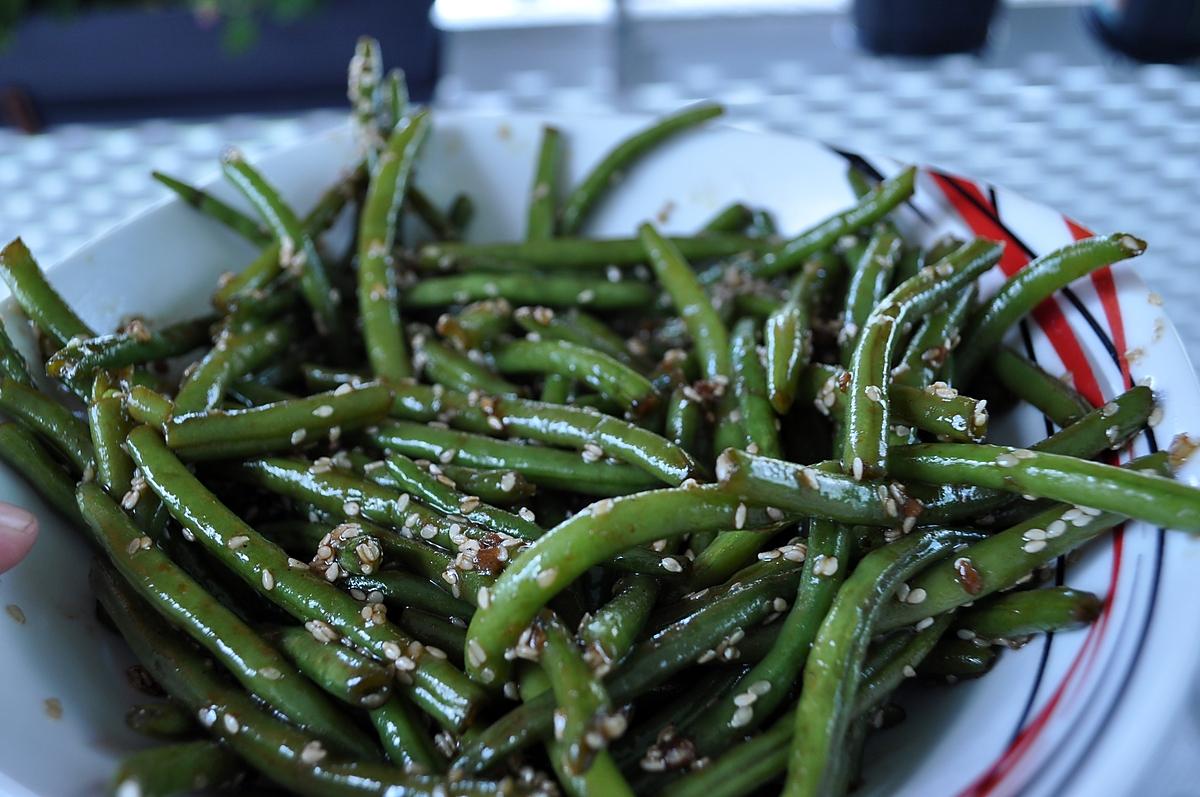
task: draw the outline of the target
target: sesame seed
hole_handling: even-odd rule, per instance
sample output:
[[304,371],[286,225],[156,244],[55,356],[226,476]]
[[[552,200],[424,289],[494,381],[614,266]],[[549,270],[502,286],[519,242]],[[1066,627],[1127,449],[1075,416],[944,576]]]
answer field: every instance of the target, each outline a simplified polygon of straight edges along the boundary
[[238,733],[240,729],[240,725],[236,717],[230,713],[226,713],[223,718],[223,724],[225,728],[230,734],[234,734]]
[[501,477],[499,485],[501,489],[506,492],[512,491],[516,485],[516,475],[512,472],[507,472]]
[[922,588],[911,589],[905,600],[908,604],[920,604],[927,598],[927,591]]
[[932,626],[934,621],[932,617],[926,617],[916,623],[914,627],[916,631],[922,631]]
[[457,450],[453,448],[447,448],[440,452],[438,458],[441,463],[446,464],[452,462],[457,455]]
[[1023,538],[1027,540],[1045,540],[1047,536],[1046,530],[1035,528],[1024,531]]
[[313,410],[312,414],[317,417],[323,418],[327,418],[333,415],[335,409],[330,405],[321,405]]
[[291,445],[298,445],[303,442],[307,434],[307,429],[301,428],[292,432],[290,439]]
[[732,716],[729,722],[731,727],[743,727],[749,724],[753,718],[753,709],[749,706],[742,706],[737,709]]
[[536,577],[536,581],[539,586],[543,588],[547,588],[551,587],[557,578],[558,572],[556,568],[548,568],[540,572]]
[[1067,525],[1063,520],[1059,519],[1051,522],[1047,527],[1045,534],[1047,539],[1052,539],[1062,536],[1067,529]]
[[477,668],[483,664],[487,658],[486,652],[478,640],[472,637],[468,640],[467,647],[467,658],[470,665]]
[[1045,549],[1047,544],[1044,540],[1038,539],[1033,539],[1025,543],[1023,547],[1024,551],[1031,554],[1035,554]]
[[477,592],[477,605],[479,609],[484,610],[489,609],[491,602],[491,596],[490,592],[486,586],[480,586]]
[[333,392],[335,396],[344,396],[354,391],[354,386],[349,383],[341,383]]
[[734,518],[734,523],[735,529],[740,529],[744,528],[747,514],[747,509],[745,503],[739,503],[735,511]]
[[910,665],[905,664],[902,670],[904,677],[908,678],[912,678],[916,676],[916,672],[914,668]]
[[745,692],[734,696],[733,701],[734,705],[740,707],[749,706],[756,702],[758,695],[752,692]]
[[862,481],[864,474],[864,463],[861,457],[855,457],[852,463],[852,472],[853,478],[857,481]]
[[361,507],[359,503],[354,501],[347,501],[343,503],[342,509],[345,515],[352,517],[358,516],[361,510]]
[[310,764],[315,764],[324,759],[327,753],[319,741],[314,740],[307,743],[301,750],[300,758],[303,763]]
[[533,511],[526,507],[521,507],[518,511],[518,515],[524,520],[531,523],[535,521],[536,517]]
[[274,577],[270,571],[264,568],[261,575],[261,579],[262,585],[265,590],[270,591],[274,589],[275,583]]
[[227,542],[227,546],[231,549],[237,550],[246,546],[250,540],[249,536],[243,535],[235,535],[237,536],[230,537]]
[[683,567],[678,560],[672,557],[665,557],[661,563],[662,567],[669,572],[674,573],[679,573],[683,571]]
[[1012,452],[1005,452],[995,456],[995,463],[1002,467],[1015,467],[1019,461],[1017,457]]

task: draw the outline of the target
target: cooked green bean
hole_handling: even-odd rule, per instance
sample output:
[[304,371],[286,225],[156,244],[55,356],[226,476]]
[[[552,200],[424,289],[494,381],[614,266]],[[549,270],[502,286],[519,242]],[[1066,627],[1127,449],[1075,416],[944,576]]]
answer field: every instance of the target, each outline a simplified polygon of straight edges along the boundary
[[342,582],[347,589],[360,591],[369,596],[374,592],[379,592],[385,605],[398,611],[407,608],[413,608],[439,615],[467,620],[472,616],[474,609],[471,603],[454,597],[428,579],[399,570],[384,570],[370,575],[350,575]]
[[844,441],[840,454],[843,470],[858,479],[881,475],[886,460],[890,427],[889,390],[891,364],[905,325],[955,294],[998,261],[1003,246],[979,239],[965,245],[934,265],[926,267],[914,277],[894,289],[871,314],[859,336],[851,359]]
[[511,562],[494,586],[488,608],[477,611],[468,629],[468,673],[486,683],[506,674],[508,667],[503,655],[546,602],[590,567],[630,548],[687,532],[733,528],[750,530],[775,523],[762,511],[743,504],[736,497],[707,486],[688,489],[658,490],[598,501],[548,532]]
[[580,626],[578,634],[584,657],[597,675],[602,677],[629,652],[648,621],[659,593],[658,584],[653,578],[645,575],[632,575],[618,581],[613,590],[613,596]]
[[[1027,520],[965,548],[953,562],[939,563],[912,581],[909,587],[925,597],[923,601],[891,604],[880,620],[878,631],[882,632],[912,624],[1016,585],[1036,569],[1075,549],[1123,521],[1125,515],[1064,504],[1057,504]],[[1144,469],[1165,472],[1166,457],[1159,454],[1136,459],[1126,465],[1125,470],[1135,471]]]
[[651,125],[624,139],[601,159],[566,197],[563,204],[559,227],[562,235],[572,235],[579,231],[596,204],[609,188],[623,177],[625,172],[646,154],[667,140],[722,114],[724,110],[721,106],[713,104],[696,104],[661,118]]
[[14,299],[26,316],[60,348],[76,337],[91,338],[96,335],[74,312],[50,284],[22,239],[16,238],[0,251],[0,275],[8,286]]
[[[112,572],[93,566],[91,583],[101,602],[139,658],[161,685],[196,712],[207,730],[227,745],[241,758],[289,790],[315,797],[354,797],[391,791],[425,797],[448,791],[448,784],[441,778],[410,774],[372,762],[344,762],[330,759],[324,745],[303,732],[290,727],[259,707],[247,694],[230,687],[215,675],[204,659],[152,615]],[[509,782],[459,781],[453,784],[455,793],[467,796],[512,793]]]
[[1200,491],[1166,477],[1060,455],[1004,446],[936,443],[897,448],[888,457],[888,471],[900,478],[935,484],[966,484],[1008,491],[1088,507],[1086,514],[1103,511],[1143,520],[1158,526],[1200,532]]
[[913,194],[917,169],[910,167],[883,182],[851,208],[834,215],[811,227],[760,256],[750,267],[751,273],[761,276],[771,276],[797,268],[813,255],[830,247],[842,236],[880,220]]
[[[426,270],[456,268],[462,270],[484,269],[491,271],[534,268],[560,272],[601,270],[609,266],[629,266],[648,262],[646,250],[640,238],[612,238],[590,239],[564,237],[517,243],[442,243],[425,245],[417,251],[417,266]],[[769,245],[761,240],[741,235],[703,233],[698,235],[667,238],[684,258],[698,261],[725,258],[743,253],[764,251]],[[531,275],[520,274],[520,279],[529,280]],[[565,278],[566,274],[554,273],[554,277]],[[535,304],[537,299],[521,303]]]
[[[715,754],[728,745],[731,740],[752,730],[774,715],[776,709],[785,703],[804,667],[819,627],[851,566],[850,553],[851,530],[834,522],[814,520],[809,531],[808,544],[800,584],[778,637],[764,659],[740,676],[727,698],[721,700],[688,731],[697,751],[700,756]],[[772,555],[796,557],[805,555],[798,546],[793,545],[782,551],[776,550]],[[776,609],[783,609],[784,601]]]
[[[357,288],[364,343],[374,375],[384,380],[395,381],[410,376],[411,370],[400,316],[395,268],[392,262],[392,250],[396,242],[400,211],[417,154],[428,132],[429,120],[426,110],[400,120],[391,133],[370,180],[359,223]],[[334,318],[331,314],[327,320],[331,325]]]
[[[553,373],[582,382],[636,415],[643,415],[653,410],[658,402],[657,394],[649,380],[630,367],[595,349],[564,341],[531,340],[526,339],[510,342],[494,353],[494,361],[497,369],[504,374]],[[488,392],[504,394],[496,389]]]
[[586,449],[582,458],[578,454],[539,446],[525,445],[403,421],[380,425],[379,431],[368,437],[381,448],[394,450],[410,457],[474,467],[511,469],[521,473],[533,483],[551,488],[573,490],[592,495],[622,495],[655,486],[657,479],[628,465],[611,463],[589,455]]
[[954,614],[948,613],[937,617],[919,631],[896,632],[896,649],[879,651],[884,654],[880,662],[874,662],[876,652],[872,649],[872,656],[863,667],[863,679],[855,698],[857,711],[864,712],[877,708],[906,679],[913,676],[915,671],[938,646],[954,619]]
[[93,465],[93,449],[87,424],[77,417],[61,404],[30,386],[6,377],[0,377],[0,410],[49,442],[73,467],[77,475],[89,472]]
[[307,629],[297,626],[267,630],[265,637],[277,646],[300,671],[331,695],[354,707],[371,709],[379,707],[390,699],[394,677],[388,666],[349,647],[316,639]]
[[561,131],[552,126],[543,124],[527,214],[526,241],[540,241],[555,237],[557,221],[558,190],[563,158],[563,144]]
[[534,333],[544,340],[560,340],[591,347],[628,365],[632,365],[636,362],[628,349],[625,339],[611,330],[607,325],[576,308],[570,308],[566,312],[558,313],[548,307],[521,307],[516,310],[513,317],[521,327],[530,333]]
[[428,645],[432,644],[442,649],[457,666],[461,666],[465,658],[465,646],[466,628],[435,614],[415,608],[407,608],[400,614],[399,621],[400,625],[415,637]]
[[318,251],[313,238],[292,209],[258,171],[248,164],[237,150],[228,150],[222,158],[222,169],[225,175],[254,206],[279,242],[279,261],[284,270],[297,275],[302,294],[312,309],[318,332],[329,336],[335,346],[343,345],[341,336],[340,301],[338,292],[334,289],[322,258]]
[[240,333],[222,332],[214,346],[182,381],[175,399],[176,412],[187,413],[210,409],[219,405],[228,387],[238,378],[276,359],[293,341],[294,325],[285,320],[280,320]]
[[508,332],[512,318],[512,307],[505,299],[476,301],[454,314],[447,313],[439,317],[436,327],[438,334],[449,340],[460,350],[469,351],[489,347],[497,339]]
[[0,374],[21,383],[33,385],[26,360],[13,343],[2,323],[0,323]]
[[438,207],[432,198],[416,185],[409,185],[404,198],[405,208],[409,210],[419,218],[432,234],[434,239],[440,241],[455,241],[461,237],[461,230],[450,217],[449,213]]
[[723,208],[715,214],[701,227],[701,231],[707,233],[728,233],[735,234],[744,232],[753,222],[754,212],[751,208],[740,202],[733,202]]
[[653,300],[654,294],[649,285],[631,280],[613,282],[600,278],[550,274],[507,274],[476,273],[422,280],[403,293],[402,307],[417,308],[440,307],[453,304],[464,304],[485,299],[504,298],[516,304],[543,304],[556,307],[580,306],[604,310],[633,309],[648,306]]
[[212,317],[206,317],[170,325],[157,332],[150,331],[139,321],[131,324],[128,331],[91,338],[74,338],[48,359],[46,367],[49,375],[70,381],[79,375],[86,375],[99,369],[111,369],[142,364],[184,354],[208,342]]
[[[131,453],[148,483],[178,522],[184,525],[222,563],[263,596],[333,640],[342,634],[386,661],[398,661],[399,652],[409,648],[411,641],[391,624],[364,624],[356,602],[305,567],[302,571],[291,566],[287,555],[222,505],[169,450],[156,432],[144,426],[132,431],[127,441]],[[404,691],[446,728],[460,730],[467,725],[483,696],[451,666],[435,657],[423,655],[419,645],[408,657],[416,666],[408,674]]]
[[169,421],[176,409],[176,405],[169,399],[149,388],[139,385],[135,385],[130,388],[124,399],[125,410],[133,420],[146,425],[162,428]]
[[360,36],[356,43],[353,57],[350,62],[348,73],[347,94],[351,106],[354,129],[359,145],[373,164],[384,144],[385,134],[381,129],[383,119],[380,87],[384,78],[384,72],[381,49],[377,39],[367,36]]
[[1146,242],[1126,233],[1115,233],[1109,236],[1095,237],[1075,242],[1038,258],[1016,273],[975,313],[963,334],[963,345],[955,363],[956,381],[965,383],[991,354],[1009,328],[1049,296],[1078,278],[1106,265],[1143,254]]
[[970,286],[928,316],[911,339],[899,366],[893,369],[893,385],[924,387],[943,377],[947,362],[953,351],[959,344],[960,331],[964,320],[974,304],[977,293],[975,286]]
[[426,331],[413,336],[414,360],[419,370],[423,371],[427,379],[464,393],[475,391],[504,396],[517,396],[518,388],[492,371],[487,365],[474,361],[463,353],[443,345],[435,340]]
[[698,395],[693,391],[681,386],[674,389],[667,403],[664,435],[669,441],[683,450],[693,458],[699,459],[704,448],[702,441],[705,421],[703,407]]
[[438,465],[444,475],[450,478],[460,490],[467,494],[476,495],[485,501],[502,506],[511,505],[536,495],[536,487],[517,471],[500,469],[493,470],[477,469],[451,465]]
[[253,218],[219,199],[211,193],[153,169],[150,176],[178,196],[183,202],[203,214],[217,221],[238,234],[254,245],[261,247],[269,245],[273,239],[271,233]]
[[591,765],[595,756],[606,749],[608,742],[622,733],[625,726],[624,717],[615,716],[608,694],[576,646],[573,636],[552,612],[543,611],[533,625],[533,640],[530,645],[539,652],[542,668],[549,680],[558,706],[555,737],[562,758],[560,766],[567,771],[577,775],[586,771]]
[[409,772],[422,774],[429,773],[443,773],[445,769],[445,759],[437,750],[424,727],[417,711],[407,698],[394,694],[389,701],[369,712],[370,721],[375,726],[390,763]]
[[847,289],[841,327],[838,338],[842,362],[848,365],[860,332],[873,311],[881,302],[887,293],[901,249],[900,236],[888,225],[880,225],[872,235],[853,267]]
[[196,735],[199,731],[195,716],[175,702],[157,702],[136,705],[131,707],[125,716],[126,725],[135,732],[152,738],[174,740]]
[[855,698],[860,686],[860,672],[871,639],[873,625],[889,597],[903,581],[929,563],[950,555],[964,539],[960,533],[951,531],[924,531],[901,539],[873,552],[863,559],[846,580],[821,625],[805,667],[803,688],[796,712],[794,737],[784,795],[813,795],[833,793],[839,767],[840,747],[854,713]]
[[222,790],[240,783],[246,775],[245,767],[240,758],[226,747],[214,741],[198,740],[156,747],[130,754],[123,758],[112,779],[112,793],[118,797],[133,794],[143,797],[167,797],[202,790]]
[[1065,428],[1088,414],[1093,408],[1089,401],[1070,386],[1007,346],[1000,346],[994,351],[989,363],[992,372],[1003,386],[1016,396],[1034,406],[1055,424]]
[[770,402],[777,412],[784,414],[790,409],[804,368],[808,363],[812,350],[812,316],[816,301],[827,282],[831,280],[842,264],[840,259],[830,255],[814,257],[807,262],[791,285],[785,302],[769,314],[764,329],[764,341],[766,349],[766,372]]
[[768,456],[781,456],[782,452],[777,425],[778,420],[768,397],[767,381],[757,342],[757,325],[754,319],[746,318],[738,322],[732,333],[731,368],[732,389],[737,398],[748,446],[752,446],[755,452]]
[[980,639],[991,640],[1013,639],[1035,634],[1067,630],[1089,624],[1098,618],[1104,603],[1094,594],[1065,587],[1048,587],[1041,589],[1013,592],[999,595],[961,614],[956,625]]
[[0,422],[0,457],[41,495],[48,505],[57,511],[79,528],[84,526],[74,499],[75,478],[69,474],[31,432],[13,422]]
[[331,392],[243,409],[219,410],[174,415],[164,426],[166,443],[184,459],[223,459],[257,455],[291,449],[337,430],[348,431],[370,425],[385,418],[392,403],[391,392],[386,385],[377,383],[358,386],[347,386]]
[[92,537],[134,589],[157,611],[209,651],[245,688],[259,696],[299,726],[308,729],[330,743],[359,755],[372,756],[373,744],[308,681],[280,653],[211,596],[151,541],[98,485],[83,482],[77,490],[78,508],[92,531]]
[[993,667],[998,657],[998,650],[993,647],[981,647],[971,642],[955,638],[943,638],[925,658],[916,669],[917,674],[926,677],[938,677],[957,680],[981,677]]

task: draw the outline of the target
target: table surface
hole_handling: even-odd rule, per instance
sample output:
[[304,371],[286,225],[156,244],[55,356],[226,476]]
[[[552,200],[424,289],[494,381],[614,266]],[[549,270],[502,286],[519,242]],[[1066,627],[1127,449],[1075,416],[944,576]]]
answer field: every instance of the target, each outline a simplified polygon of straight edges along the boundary
[[[464,109],[662,111],[706,96],[726,103],[736,121],[830,141],[847,148],[931,163],[1011,187],[1068,213],[1098,231],[1127,230],[1148,239],[1152,249],[1137,267],[1168,301],[1168,308],[1189,352],[1200,352],[1200,315],[1185,309],[1200,304],[1200,213],[1200,73],[1191,68],[1123,64],[1103,52],[1084,31],[1077,9],[1055,4],[1014,9],[994,27],[992,44],[982,57],[956,56],[926,61],[873,58],[856,50],[845,16],[837,13],[679,15],[644,2],[642,12],[615,19],[602,14],[564,25],[522,27],[509,21],[446,33],[444,70],[434,105]],[[341,108],[283,116],[240,115],[206,120],[153,119],[120,125],[65,125],[32,137],[0,129],[0,239],[21,235],[44,264],[50,264],[166,194],[147,174],[157,168],[191,181],[213,175],[221,148],[234,143],[251,155],[297,142],[346,118]]]

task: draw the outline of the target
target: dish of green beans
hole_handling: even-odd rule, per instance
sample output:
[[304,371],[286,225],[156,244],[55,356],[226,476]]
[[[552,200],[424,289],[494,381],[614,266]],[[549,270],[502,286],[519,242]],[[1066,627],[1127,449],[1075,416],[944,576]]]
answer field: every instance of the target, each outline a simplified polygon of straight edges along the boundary
[[[241,237],[260,253],[219,280],[207,315],[156,325],[132,316],[113,333],[90,327],[50,283],[20,238],[0,249],[0,273],[41,344],[37,362],[0,333],[0,458],[76,528],[93,552],[89,579],[103,623],[123,638],[162,697],[131,707],[126,724],[158,743],[123,759],[108,786],[117,797],[183,794],[198,788],[325,795],[840,795],[871,782],[863,745],[885,738],[922,706],[902,697],[910,680],[937,687],[983,677],[1011,647],[1092,623],[1105,611],[1105,596],[1055,581],[1055,564],[1130,519],[1182,534],[1200,532],[1200,490],[1174,478],[1187,446],[1131,456],[1132,442],[1162,415],[1150,386],[1133,385],[1099,405],[1012,345],[1014,331],[1048,299],[1077,280],[1142,254],[1147,244],[1127,232],[1082,237],[994,280],[1010,240],[950,236],[922,245],[899,222],[920,178],[913,167],[885,177],[852,161],[846,176],[858,200],[806,229],[784,234],[753,198],[716,208],[702,228],[665,235],[663,218],[648,218],[617,236],[591,236],[589,226],[628,173],[723,113],[714,103],[691,106],[634,132],[568,186],[569,136],[544,126],[526,199],[523,241],[482,241],[468,184],[446,204],[415,182],[438,112],[410,104],[401,73],[384,71],[377,44],[364,38],[350,66],[351,113],[362,161],[303,209],[233,149],[220,168],[243,202],[155,173],[216,234]],[[1045,417],[1046,437],[1023,448],[999,443],[990,422],[1021,411]],[[351,226],[348,245],[330,230]]]

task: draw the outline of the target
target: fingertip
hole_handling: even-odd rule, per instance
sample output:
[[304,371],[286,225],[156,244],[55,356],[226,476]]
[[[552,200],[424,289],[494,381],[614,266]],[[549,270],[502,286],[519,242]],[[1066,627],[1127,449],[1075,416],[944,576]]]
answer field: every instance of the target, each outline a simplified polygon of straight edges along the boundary
[[0,572],[6,571],[20,562],[31,550],[37,538],[39,527],[37,518],[25,509],[9,504],[0,502]]

